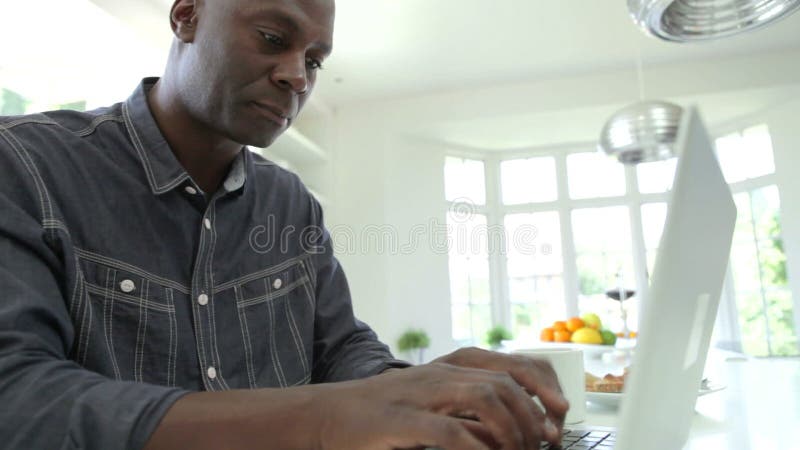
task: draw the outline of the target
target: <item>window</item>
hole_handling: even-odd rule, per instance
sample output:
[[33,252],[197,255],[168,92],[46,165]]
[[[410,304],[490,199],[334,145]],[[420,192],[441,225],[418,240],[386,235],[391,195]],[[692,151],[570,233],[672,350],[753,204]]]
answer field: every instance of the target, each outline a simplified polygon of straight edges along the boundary
[[612,158],[597,152],[570,153],[567,158],[569,194],[571,198],[578,199],[619,196],[624,195],[626,191],[626,185],[624,167]]
[[[487,220],[486,215],[478,213],[467,207],[464,212],[455,209],[451,203],[448,211],[447,226],[449,249],[449,268],[453,338],[460,344],[467,345],[473,342],[473,337],[483,337],[492,325],[490,288]],[[481,204],[485,203],[484,166],[482,161],[448,157],[445,162],[445,187],[447,198],[450,202]]]
[[539,329],[565,317],[566,312],[564,303],[563,262],[561,243],[560,220],[557,212],[549,211],[529,214],[510,214],[505,216],[504,226],[506,233],[506,250],[509,300],[511,304],[512,325],[511,332],[517,339],[526,340],[536,339]]
[[447,157],[445,163],[445,187],[446,199],[449,201],[467,202],[472,204],[483,205],[486,201],[486,194],[484,174],[484,164],[482,161],[450,157]]
[[[605,294],[621,285],[630,290],[649,281],[658,251],[677,159],[637,165],[633,171],[601,154],[577,148],[573,151],[504,160],[490,154],[485,161],[449,157],[445,164],[448,207],[458,199],[474,199],[473,214],[467,221],[451,222],[450,238],[455,241],[461,233],[473,234],[479,242],[488,242],[487,223],[502,227],[505,244],[496,248],[481,245],[471,249],[451,249],[450,262],[454,338],[461,344],[480,344],[491,325],[508,326],[520,346],[538,343],[540,329],[573,314],[596,312],[611,331],[623,330],[620,304]],[[780,200],[774,177],[774,163],[768,127],[757,125],[716,139],[717,151],[723,172],[732,189],[739,210],[731,255],[729,286],[722,301],[738,311],[743,350],[750,355],[765,356],[799,354],[793,300],[786,280],[786,265],[780,226]],[[625,305],[628,329],[637,330],[639,299],[635,294]],[[627,192],[627,186],[637,186],[637,192]]]
[[653,162],[641,163],[636,166],[638,186],[640,193],[662,193],[671,189],[676,169],[677,157],[671,159]]
[[[738,212],[732,247],[730,266],[736,307],[738,311],[743,351],[756,356],[786,356],[799,354],[797,331],[793,318],[793,301],[787,282],[785,257],[781,238],[779,193],[770,176],[775,171],[772,144],[767,126],[758,125],[718,138],[715,142],[720,162],[727,181],[732,184]],[[746,180],[763,180],[754,187],[752,181],[739,188],[736,183]]]
[[549,202],[557,200],[557,190],[555,160],[552,156],[525,159],[511,160],[501,162],[501,182],[503,203],[507,205],[540,202]]
[[719,138],[715,141],[718,158],[727,182],[733,183],[774,173],[775,168],[771,141],[767,125],[758,125],[744,130],[740,133],[733,133]]
[[786,268],[780,233],[779,201],[777,189],[774,185],[735,194],[738,214],[731,255],[731,265],[743,347],[746,353],[758,356],[786,355],[798,355],[796,329],[793,320],[792,297],[787,285]]
[[[633,266],[630,221],[628,206],[611,206],[613,207],[577,209],[572,212],[572,220],[579,288],[578,310],[587,312],[592,311],[605,318],[604,322],[617,331],[624,329],[619,312],[619,302],[608,297],[605,292],[622,287],[629,289],[636,284]],[[629,318],[628,326],[635,328],[636,315],[632,314],[631,307],[634,302],[630,300],[624,305],[628,310]]]

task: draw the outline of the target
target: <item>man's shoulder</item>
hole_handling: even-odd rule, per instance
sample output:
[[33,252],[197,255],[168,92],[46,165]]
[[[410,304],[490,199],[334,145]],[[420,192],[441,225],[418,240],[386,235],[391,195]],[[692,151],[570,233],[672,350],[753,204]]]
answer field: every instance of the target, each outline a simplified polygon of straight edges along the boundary
[[86,111],[78,111],[67,109],[48,111],[16,116],[0,116],[0,130],[27,128],[40,129],[44,127],[55,127],[66,132],[79,133],[95,122],[106,120],[113,120],[122,121],[122,111],[121,102],[113,105]]
[[96,132],[99,127],[106,122],[123,122],[121,104],[119,103],[108,107],[104,107],[88,111],[62,110],[48,111],[25,115],[9,116],[0,116],[0,134],[13,135],[16,140],[25,141],[29,139],[56,139],[60,136],[72,136],[78,138],[85,137]]

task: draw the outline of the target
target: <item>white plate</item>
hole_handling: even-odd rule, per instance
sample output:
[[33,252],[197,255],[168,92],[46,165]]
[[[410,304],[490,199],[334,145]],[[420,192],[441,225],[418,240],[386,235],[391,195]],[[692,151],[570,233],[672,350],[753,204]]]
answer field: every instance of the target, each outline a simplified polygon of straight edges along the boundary
[[[586,399],[591,403],[611,408],[617,408],[622,398],[623,394],[621,393],[616,393],[594,392],[586,391]],[[698,397],[723,390],[726,386],[708,383],[705,388],[698,391]]]

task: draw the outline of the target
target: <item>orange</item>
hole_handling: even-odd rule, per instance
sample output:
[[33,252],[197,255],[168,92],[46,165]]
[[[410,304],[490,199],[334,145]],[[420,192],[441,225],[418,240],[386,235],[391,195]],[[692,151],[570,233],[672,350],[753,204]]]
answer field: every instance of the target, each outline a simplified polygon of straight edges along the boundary
[[577,330],[585,327],[585,324],[583,320],[578,317],[571,317],[566,323],[566,328],[571,332],[573,332]]
[[554,332],[554,340],[557,342],[570,342],[571,340],[571,332],[570,332],[566,330],[558,330]]
[[555,321],[552,327],[554,331],[566,331],[567,329],[567,325],[565,321]]
[[550,342],[554,341],[554,332],[553,328],[549,327],[542,329],[541,332],[540,337],[541,341]]

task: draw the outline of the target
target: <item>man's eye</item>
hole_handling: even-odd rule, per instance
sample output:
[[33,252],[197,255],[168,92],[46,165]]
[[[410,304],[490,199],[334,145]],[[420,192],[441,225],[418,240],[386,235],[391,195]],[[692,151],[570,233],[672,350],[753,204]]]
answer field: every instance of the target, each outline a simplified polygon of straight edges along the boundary
[[306,61],[307,66],[311,69],[314,70],[322,70],[323,68],[321,61],[318,60],[313,58],[308,58]]
[[262,34],[267,42],[273,45],[278,46],[283,46],[284,44],[284,40],[280,37],[276,35],[268,33],[262,33]]

